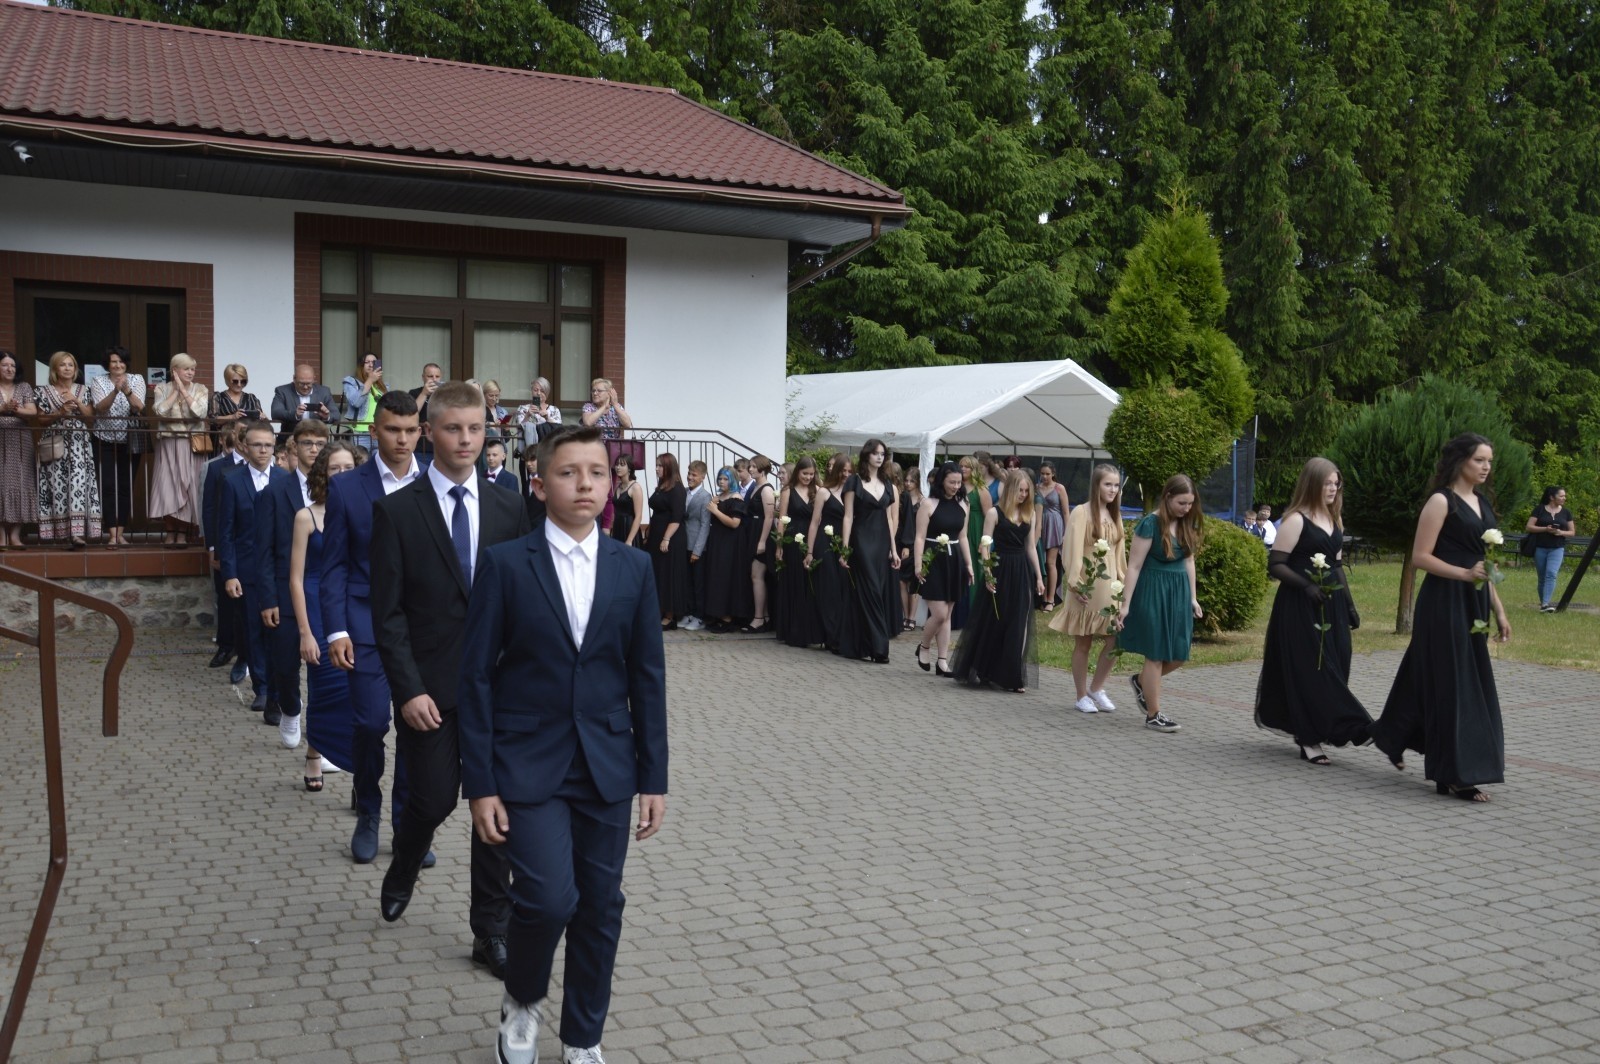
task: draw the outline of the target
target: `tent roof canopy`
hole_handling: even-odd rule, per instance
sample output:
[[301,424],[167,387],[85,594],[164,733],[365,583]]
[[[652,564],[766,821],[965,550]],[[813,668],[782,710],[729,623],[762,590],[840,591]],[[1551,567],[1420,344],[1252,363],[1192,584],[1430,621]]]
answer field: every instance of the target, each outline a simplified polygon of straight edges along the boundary
[[882,438],[892,450],[917,451],[926,467],[939,447],[966,452],[979,448],[1001,453],[1026,451],[1089,457],[1104,454],[1102,440],[1109,414],[1119,401],[1118,394],[1070,359],[1058,361],[980,364],[799,375],[789,378],[793,416],[801,424],[826,424],[817,441],[825,446],[858,447],[871,438]]

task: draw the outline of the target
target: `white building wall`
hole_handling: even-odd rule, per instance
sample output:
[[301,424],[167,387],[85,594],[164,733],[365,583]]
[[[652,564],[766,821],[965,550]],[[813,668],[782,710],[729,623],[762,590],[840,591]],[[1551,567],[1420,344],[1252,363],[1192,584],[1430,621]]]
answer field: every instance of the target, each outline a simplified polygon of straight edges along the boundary
[[786,246],[781,242],[417,211],[392,211],[343,205],[213,195],[0,176],[0,248],[16,251],[211,264],[213,271],[217,385],[223,364],[240,361],[251,372],[251,390],[268,404],[273,388],[292,379],[294,214],[304,212],[616,236],[628,240],[625,404],[639,425],[717,429],[777,459],[783,448],[787,285]]

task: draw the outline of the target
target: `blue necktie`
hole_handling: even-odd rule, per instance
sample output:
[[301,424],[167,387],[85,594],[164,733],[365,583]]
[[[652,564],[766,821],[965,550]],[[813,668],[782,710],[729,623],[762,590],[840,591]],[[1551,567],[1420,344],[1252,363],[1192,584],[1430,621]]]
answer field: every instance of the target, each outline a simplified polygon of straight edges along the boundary
[[451,535],[460,568],[466,582],[470,586],[473,574],[470,523],[464,504],[467,490],[464,486],[458,485],[451,488],[449,493],[455,502],[451,523]]

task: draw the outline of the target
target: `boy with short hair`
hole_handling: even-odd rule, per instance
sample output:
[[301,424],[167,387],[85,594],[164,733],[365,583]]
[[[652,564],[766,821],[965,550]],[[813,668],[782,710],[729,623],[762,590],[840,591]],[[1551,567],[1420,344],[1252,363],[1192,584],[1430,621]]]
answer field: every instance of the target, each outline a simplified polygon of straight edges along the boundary
[[474,829],[485,842],[506,848],[513,872],[511,921],[498,1046],[500,1064],[537,1064],[538,1005],[547,997],[556,948],[564,934],[567,942],[560,1035],[565,1064],[604,1064],[600,1049],[622,919],[622,873],[629,842],[631,799],[639,794],[635,841],[655,835],[664,817],[668,772],[664,656],[652,567],[647,555],[600,534],[597,522],[610,486],[609,456],[596,427],[568,428],[539,443],[536,492],[546,505],[546,520],[524,537],[489,549],[474,583],[468,610],[458,710],[464,795],[470,800]]
[[502,441],[495,439],[485,441],[483,452],[485,464],[485,476],[489,483],[520,493],[515,475],[506,466],[506,448]]

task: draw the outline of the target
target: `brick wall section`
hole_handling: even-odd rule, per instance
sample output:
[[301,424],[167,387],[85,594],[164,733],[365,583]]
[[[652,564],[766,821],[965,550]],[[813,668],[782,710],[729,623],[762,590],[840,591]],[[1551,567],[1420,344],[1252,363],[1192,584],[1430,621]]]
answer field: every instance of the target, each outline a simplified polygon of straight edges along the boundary
[[197,380],[208,383],[214,379],[214,335],[213,270],[210,264],[19,252],[0,249],[0,348],[15,351],[17,344],[16,281],[118,286],[185,290],[187,353],[198,361]]
[[339,380],[349,368],[321,366],[321,256],[324,243],[396,251],[549,259],[596,266],[597,304],[595,317],[597,365],[596,375],[610,378],[625,398],[626,239],[566,233],[310,214],[296,214],[294,265],[295,361],[321,367],[319,380]]

